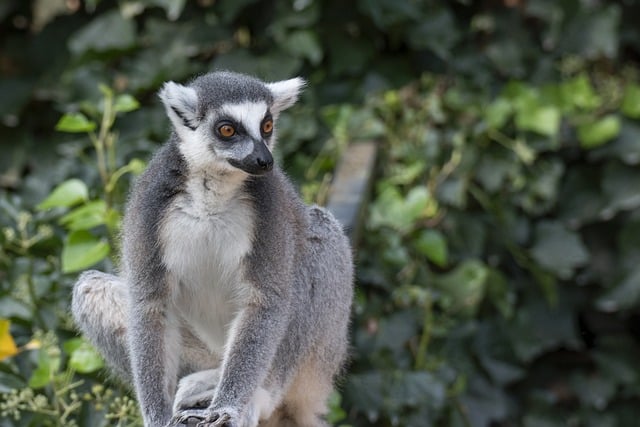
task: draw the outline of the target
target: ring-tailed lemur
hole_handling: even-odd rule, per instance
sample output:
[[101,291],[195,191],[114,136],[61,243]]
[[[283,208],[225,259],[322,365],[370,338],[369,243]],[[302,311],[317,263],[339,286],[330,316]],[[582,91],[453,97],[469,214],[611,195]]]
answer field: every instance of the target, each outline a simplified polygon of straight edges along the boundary
[[304,81],[298,78],[272,83],[230,72],[215,72],[201,76],[186,86],[168,81],[159,94],[175,131],[136,182],[129,199],[123,225],[122,273],[116,276],[94,271],[83,273],[74,287],[72,309],[79,328],[98,348],[115,371],[134,384],[146,426],[157,427],[195,422],[200,426],[321,426],[335,375],[339,371],[347,353],[347,337],[353,288],[353,266],[350,246],[337,221],[325,209],[304,205],[272,156],[278,114],[295,103]]

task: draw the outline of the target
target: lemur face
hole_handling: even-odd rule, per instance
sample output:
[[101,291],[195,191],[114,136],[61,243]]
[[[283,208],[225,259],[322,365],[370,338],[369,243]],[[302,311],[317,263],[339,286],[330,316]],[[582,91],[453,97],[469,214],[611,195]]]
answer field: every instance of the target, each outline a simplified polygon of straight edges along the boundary
[[227,160],[230,165],[252,175],[259,175],[270,171],[273,166],[273,158],[271,152],[272,139],[274,132],[274,119],[266,102],[245,102],[237,104],[228,104],[213,112],[207,122],[206,130],[209,135],[205,138],[211,141],[211,147],[217,155]]
[[271,153],[276,141],[275,134],[275,122],[280,112],[294,104],[304,83],[303,79],[297,78],[274,83],[266,83],[248,76],[227,72],[215,72],[199,77],[187,86],[169,82],[165,84],[160,94],[168,115],[180,140],[180,149],[189,164],[194,167],[207,168],[214,167],[218,170],[239,171],[252,175],[259,175],[269,172],[273,166],[273,157]]

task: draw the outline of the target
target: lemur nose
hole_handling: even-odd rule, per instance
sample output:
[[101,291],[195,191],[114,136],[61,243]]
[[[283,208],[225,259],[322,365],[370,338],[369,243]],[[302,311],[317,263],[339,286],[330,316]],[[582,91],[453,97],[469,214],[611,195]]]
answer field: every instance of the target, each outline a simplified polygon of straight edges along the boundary
[[273,165],[273,159],[271,158],[267,159],[259,158],[261,157],[257,158],[257,162],[260,168],[266,171],[268,171],[272,169]]

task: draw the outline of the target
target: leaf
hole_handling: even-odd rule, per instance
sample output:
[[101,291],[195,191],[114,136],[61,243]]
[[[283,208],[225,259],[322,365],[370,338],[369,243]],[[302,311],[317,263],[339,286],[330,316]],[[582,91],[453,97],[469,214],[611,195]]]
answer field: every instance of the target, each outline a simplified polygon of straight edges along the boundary
[[532,131],[547,136],[553,136],[557,135],[559,129],[561,116],[560,110],[557,107],[549,105],[540,105],[532,104],[520,110],[516,115],[516,125],[519,129]]
[[37,367],[33,372],[29,380],[29,387],[37,389],[37,388],[41,388],[47,385],[52,381],[55,374],[59,372],[61,359],[59,354],[50,354],[45,348],[38,350],[38,363]]
[[588,76],[584,73],[583,73],[561,84],[561,89],[563,100],[570,105],[584,110],[591,111],[598,108],[602,102],[601,98],[595,92]]
[[535,233],[535,244],[531,250],[531,254],[534,260],[540,264],[544,269],[554,273],[562,279],[570,279],[573,275],[575,269],[584,265],[589,261],[589,254],[578,234],[567,230],[560,222],[544,221],[537,225]]
[[640,119],[640,85],[633,83],[627,85],[624,89],[624,94],[622,102],[621,109],[622,113],[628,117],[634,119]]
[[133,47],[136,42],[135,22],[131,19],[125,19],[118,10],[113,10],[103,14],[92,20],[86,25],[72,35],[69,39],[68,45],[69,49],[74,55],[79,56],[90,51],[97,52],[105,52],[113,50],[124,50]]
[[87,200],[88,198],[88,189],[85,183],[78,179],[72,178],[58,185],[45,200],[44,200],[35,207],[41,211],[57,207],[69,207]]
[[484,111],[484,117],[487,122],[488,127],[494,129],[501,129],[507,122],[513,113],[513,105],[506,99],[500,97],[491,102]]
[[77,133],[84,133],[93,131],[96,127],[96,123],[88,119],[84,114],[80,113],[65,113],[60,119],[56,125],[55,129],[62,132]]
[[313,65],[317,65],[322,61],[324,53],[316,32],[308,30],[298,30],[287,35],[283,45],[283,48],[293,56],[306,59]]
[[128,94],[123,94],[117,96],[114,103],[114,108],[117,113],[130,112],[138,109],[140,106],[139,102],[132,96]]
[[417,250],[438,266],[442,267],[446,266],[448,259],[448,249],[446,240],[441,232],[437,230],[424,230],[414,239],[414,244]]
[[106,241],[97,238],[90,233],[84,230],[78,230],[70,233],[65,240],[62,253],[62,270],[65,274],[79,271],[91,266],[107,257],[110,252],[110,246]]
[[588,149],[599,147],[619,135],[621,128],[621,122],[619,117],[615,115],[608,115],[594,122],[588,122],[578,126],[577,132],[578,134],[578,138],[583,148]]
[[77,230],[87,230],[105,223],[105,218],[107,210],[106,202],[103,200],[97,200],[88,203],[73,210],[67,214],[60,218],[60,223],[68,229],[72,231]]
[[0,361],[13,356],[18,353],[18,349],[12,336],[10,332],[10,322],[8,319],[4,319],[0,318]]
[[605,312],[616,312],[632,308],[640,301],[640,268],[636,268],[632,272],[628,274],[613,288],[597,299],[596,306],[601,310]]
[[489,268],[479,260],[471,259],[462,262],[451,271],[435,278],[433,284],[438,289],[448,298],[447,308],[452,312],[456,312],[462,316],[470,316],[475,314],[485,294],[487,281],[489,274]]
[[104,367],[104,361],[100,354],[96,350],[93,346],[81,338],[76,338],[66,342],[64,348],[69,355],[70,353],[69,366],[78,372],[86,374],[94,372]]
[[401,232],[407,232],[414,227],[416,221],[420,218],[426,217],[428,213],[428,207],[433,201],[426,187],[422,186],[417,186],[411,189],[404,199],[398,189],[393,186],[387,186],[380,194],[374,203],[371,209],[370,224],[375,228],[386,226],[393,228]]

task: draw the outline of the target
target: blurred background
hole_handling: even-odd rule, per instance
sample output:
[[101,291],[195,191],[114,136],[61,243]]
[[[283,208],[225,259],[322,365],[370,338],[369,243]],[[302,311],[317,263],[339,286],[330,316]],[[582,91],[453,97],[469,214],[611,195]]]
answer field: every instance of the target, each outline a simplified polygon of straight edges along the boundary
[[592,427],[636,426],[640,409],[640,103],[640,1],[556,0],[354,0],[120,0],[1,0],[0,19],[0,426],[141,426],[132,393],[103,370],[102,358],[76,333],[68,312],[71,287],[79,272],[90,267],[113,270],[117,264],[119,223],[129,184],[170,130],[155,93],[164,80],[184,81],[213,69],[231,69],[274,81],[300,75],[310,82],[300,102],[280,119],[278,156],[308,202],[325,203],[334,169],[349,144],[375,140],[380,153],[357,247],[357,292],[354,306],[351,359],[330,404],[329,421],[335,426]]

